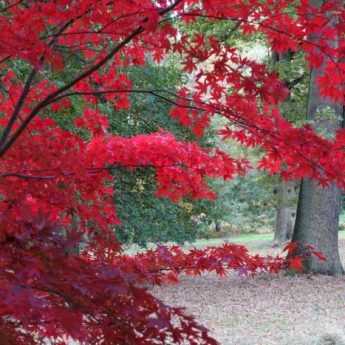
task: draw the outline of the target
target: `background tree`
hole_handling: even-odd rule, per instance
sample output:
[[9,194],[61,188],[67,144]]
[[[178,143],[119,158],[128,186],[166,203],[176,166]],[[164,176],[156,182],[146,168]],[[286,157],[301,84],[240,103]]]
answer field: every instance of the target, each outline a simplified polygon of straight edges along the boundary
[[[317,182],[308,179],[304,179],[301,184],[301,189],[299,195],[296,223],[293,236],[293,241],[297,241],[302,247],[310,244],[320,249],[327,258],[325,262],[320,262],[312,257],[305,260],[306,271],[334,275],[342,274],[343,270],[339,255],[338,242],[339,220],[339,216],[342,206],[342,191],[334,184],[324,188],[320,187]],[[332,101],[321,94],[317,81],[321,77],[326,73],[327,60],[312,67],[310,76],[308,105],[307,116],[314,128],[327,137],[333,137],[338,129],[342,126],[345,113],[343,105]],[[322,31],[331,29],[335,28],[338,18],[329,13],[329,22],[324,24],[319,33],[312,35],[311,40],[316,43],[320,43]],[[330,44],[336,47],[339,43],[339,37],[334,37]],[[313,0],[312,5],[320,7],[323,3],[323,1]],[[331,61],[336,64],[335,60]]]
[[[305,110],[308,96],[307,73],[307,68],[303,54],[296,52],[294,53],[288,52],[281,54],[272,52],[272,68],[279,73],[280,78],[284,81],[290,91],[289,96],[281,106],[283,116],[296,125],[300,126],[306,124],[303,114]],[[281,178],[274,190],[276,197],[277,207],[276,218],[274,230],[274,245],[278,245],[283,243],[292,239],[298,199],[297,196],[298,194],[300,181],[287,181]]]
[[[153,243],[172,241],[179,243],[195,240],[200,228],[193,219],[199,216],[205,209],[205,203],[190,199],[183,202],[174,203],[166,199],[160,199],[155,196],[156,186],[154,169],[143,168],[130,171],[126,168],[114,170],[115,184],[115,201],[118,216],[121,222],[116,228],[117,237],[121,242],[145,245],[149,242]],[[143,133],[152,133],[163,129],[173,133],[179,140],[196,141],[195,135],[187,128],[183,126],[168,115],[171,104],[152,95],[132,94],[130,98],[132,109],[115,112],[113,108],[105,103],[102,110],[109,117],[111,129],[114,134],[128,137]],[[134,89],[157,90],[164,90],[168,84],[170,90],[176,92],[176,88],[181,86],[184,76],[178,68],[179,60],[175,57],[171,57],[159,65],[154,65],[153,61],[147,62],[145,66],[128,68],[126,73],[132,81]],[[198,139],[200,146],[205,146],[207,138]],[[145,58],[150,61],[149,57]]]

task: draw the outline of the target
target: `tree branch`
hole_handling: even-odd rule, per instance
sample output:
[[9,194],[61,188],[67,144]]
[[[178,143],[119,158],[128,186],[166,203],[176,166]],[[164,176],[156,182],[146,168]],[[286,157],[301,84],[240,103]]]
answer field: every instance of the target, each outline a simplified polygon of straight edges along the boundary
[[[42,109],[52,102],[58,96],[71,88],[80,81],[86,78],[91,75],[100,68],[104,65],[112,58],[125,46],[133,40],[138,35],[145,31],[143,27],[144,26],[140,26],[134,30],[124,39],[117,45],[103,58],[99,62],[95,64],[87,70],[82,73],[73,80],[60,88],[49,95],[35,106],[28,117],[24,119],[22,123],[8,140],[1,145],[0,146],[0,156],[1,158],[19,137],[29,124],[38,114]],[[173,10],[183,0],[176,0],[175,2],[166,8],[159,11],[159,13],[161,16]],[[145,18],[142,23],[145,23],[149,18]]]
[[[25,100],[29,93],[33,81],[38,71],[37,66],[31,71],[25,84],[22,92],[16,104],[13,112],[11,116],[7,125],[6,126],[0,139],[0,147],[5,144],[6,141],[11,132],[14,125],[24,104]],[[48,44],[48,48],[52,47],[58,39],[61,34],[76,20],[84,15],[84,14],[77,18],[71,19],[64,24],[58,31],[56,35]],[[39,65],[43,64],[45,56],[44,53],[39,59]]]
[[292,89],[305,79],[305,77],[308,75],[305,73],[295,79],[291,81],[286,81],[285,83],[286,87],[290,90]]
[[[61,172],[49,175],[34,175],[30,173],[9,172],[0,174],[0,178],[10,178],[12,177],[25,180],[42,180],[44,181],[57,179],[59,177],[71,177],[76,176],[76,173],[68,172],[65,173]],[[161,168],[182,167],[182,164],[171,164],[157,165],[149,164],[145,165],[141,164],[129,164],[125,165],[109,165],[108,167],[90,168],[86,169],[88,174],[91,176],[104,171],[109,171],[119,168]],[[40,173],[37,170],[36,173]]]

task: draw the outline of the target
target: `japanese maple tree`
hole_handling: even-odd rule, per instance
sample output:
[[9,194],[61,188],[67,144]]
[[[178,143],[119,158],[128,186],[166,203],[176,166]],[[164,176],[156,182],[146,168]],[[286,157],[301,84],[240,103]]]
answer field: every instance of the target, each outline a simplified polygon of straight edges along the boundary
[[[162,130],[156,133],[126,138],[112,135],[107,131],[108,119],[98,106],[102,101],[111,104],[115,110],[131,110],[129,95],[134,92],[155,97],[173,105],[169,115],[201,136],[213,115],[220,114],[230,123],[221,133],[225,137],[231,137],[248,146],[261,146],[265,153],[259,166],[287,178],[311,177],[325,184],[334,181],[344,188],[344,150],[345,136],[342,129],[332,141],[316,134],[311,127],[296,128],[281,116],[278,105],[288,96],[288,89],[277,75],[261,64],[244,57],[233,47],[226,46],[216,38],[180,32],[174,22],[183,21],[185,25],[200,18],[233,21],[235,29],[247,35],[262,33],[276,52],[303,50],[311,67],[327,62],[327,73],[318,79],[323,95],[337,102],[344,103],[344,34],[345,12],[342,1],[327,1],[318,9],[305,0],[296,1],[150,0],[63,0],[51,1],[11,0],[0,2],[0,69],[1,73],[0,202],[1,227],[0,236],[0,343],[8,344],[66,344],[72,339],[87,344],[216,344],[205,329],[181,309],[168,307],[151,295],[141,284],[147,282],[158,284],[176,279],[179,273],[198,274],[206,270],[223,274],[231,268],[245,274],[261,271],[276,272],[287,267],[301,269],[301,257],[292,259],[253,257],[241,246],[228,245],[185,253],[180,248],[162,248],[132,257],[124,256],[113,232],[113,225],[119,222],[113,202],[112,171],[118,167],[131,169],[149,167],[156,170],[157,196],[177,201],[184,197],[213,199],[215,195],[207,185],[206,176],[229,179],[248,170],[247,162],[235,159],[218,150],[205,150],[194,143],[178,141],[173,135]],[[129,66],[142,66],[148,54],[158,63],[170,53],[180,54],[184,71],[195,74],[194,88],[184,87],[177,94],[167,88],[158,90],[134,89],[124,70]],[[64,129],[56,118],[76,114],[73,131]],[[334,30],[328,30],[326,24],[330,14],[340,18]],[[308,39],[314,33],[325,37],[318,46]],[[333,39],[339,39],[336,49],[328,43]],[[76,98],[82,106],[75,109]],[[310,254],[321,255],[310,248]]]

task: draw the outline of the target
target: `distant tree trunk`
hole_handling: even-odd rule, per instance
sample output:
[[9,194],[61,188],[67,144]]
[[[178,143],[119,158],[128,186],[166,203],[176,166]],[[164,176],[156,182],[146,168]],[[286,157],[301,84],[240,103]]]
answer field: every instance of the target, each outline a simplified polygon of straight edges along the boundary
[[[275,194],[277,195],[276,220],[275,223],[274,234],[273,247],[278,246],[282,244],[287,241],[291,240],[295,221],[296,211],[296,192],[297,182],[293,181],[285,181],[281,179],[278,186],[275,190]],[[285,61],[289,62],[292,58],[292,54],[289,50],[288,52],[281,54],[274,52],[272,54],[272,61],[274,65],[278,64],[281,61]]]
[[277,207],[276,220],[274,232],[274,246],[278,246],[287,241],[291,240],[295,221],[296,211],[296,181],[285,181],[281,180],[276,190],[277,196]]
[[[301,250],[308,244],[312,245],[327,257],[327,261],[321,261],[317,258],[313,256],[306,258],[305,263],[305,271],[309,272],[332,275],[344,274],[338,251],[338,239],[339,215],[341,208],[341,191],[333,184],[326,188],[321,188],[316,181],[306,179],[302,181],[300,189],[294,233],[292,240],[298,242]],[[324,71],[324,65],[319,68],[312,70],[310,78],[307,118],[312,121],[315,129],[322,132],[326,135],[333,135],[340,126],[344,115],[342,106],[331,102],[320,96],[319,89],[316,80]],[[336,16],[331,16],[329,26],[335,25],[337,19]],[[313,5],[319,6],[324,2],[319,0],[312,0]],[[310,37],[310,39],[317,43],[319,37]],[[338,43],[334,41],[334,46]]]

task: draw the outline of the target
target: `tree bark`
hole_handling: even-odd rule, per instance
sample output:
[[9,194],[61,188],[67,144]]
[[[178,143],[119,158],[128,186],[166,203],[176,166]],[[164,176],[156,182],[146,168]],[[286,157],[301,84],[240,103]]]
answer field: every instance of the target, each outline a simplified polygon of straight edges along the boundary
[[222,227],[221,228],[221,223],[218,221],[216,221],[215,224],[215,232],[220,232]]
[[[273,247],[281,245],[286,241],[290,241],[292,237],[296,214],[296,205],[297,207],[296,199],[297,181],[285,181],[280,179],[278,187],[275,189],[275,193],[277,196],[276,219],[275,223],[274,234]],[[275,65],[282,61],[290,62],[292,58],[292,54],[290,51],[283,53],[272,52],[272,59],[273,65]]]
[[[340,260],[338,248],[338,241],[339,215],[341,208],[341,191],[333,184],[325,188],[321,188],[316,181],[312,181],[308,179],[304,179],[301,184],[298,203],[296,219],[293,236],[292,240],[297,242],[302,251],[308,243],[312,245],[326,256],[327,261],[321,261],[314,256],[308,256],[304,261],[305,271],[315,273],[331,275],[336,275],[343,274],[343,268]],[[324,73],[325,62],[320,68],[312,69],[310,79],[307,118],[312,121],[314,128],[327,136],[332,136],[341,127],[343,115],[343,106],[332,102],[324,98],[320,95],[317,81],[318,76]],[[335,15],[331,17],[330,13],[330,26],[334,25],[337,19]],[[313,0],[312,3],[317,6],[321,5],[323,1],[317,0]],[[310,39],[317,43],[320,37],[311,37]],[[331,42],[335,46],[338,42]]]
[[287,241],[290,241],[292,237],[295,220],[296,212],[296,181],[285,181],[281,180],[279,185],[277,189],[277,208],[275,228],[274,235],[274,246],[280,245]]
[[339,255],[338,244],[338,229],[339,215],[341,207],[341,192],[335,185],[325,188],[320,188],[316,181],[306,180],[302,181],[299,195],[299,199],[295,226],[292,241],[296,242],[303,247],[308,244],[312,245],[326,256],[326,261],[321,261],[314,256],[308,256],[304,261],[305,271],[308,272],[331,275],[338,275],[343,274],[343,270]]

